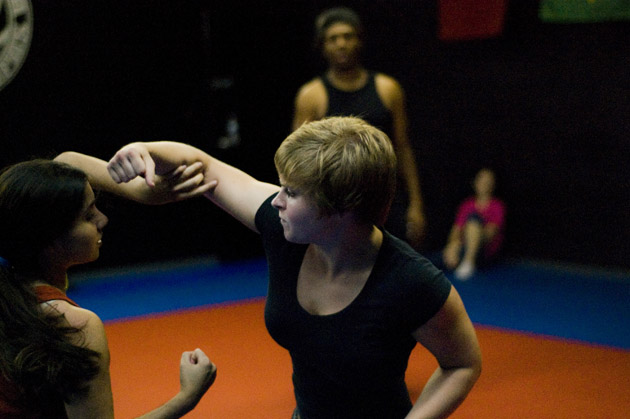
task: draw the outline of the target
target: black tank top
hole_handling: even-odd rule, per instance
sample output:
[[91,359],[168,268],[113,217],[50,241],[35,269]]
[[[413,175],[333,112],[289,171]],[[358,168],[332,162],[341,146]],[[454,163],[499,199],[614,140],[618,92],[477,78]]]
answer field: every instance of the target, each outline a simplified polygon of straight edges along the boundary
[[393,120],[391,112],[385,106],[378,95],[375,84],[375,72],[369,72],[366,84],[361,88],[355,91],[345,91],[338,89],[333,86],[325,75],[320,77],[326,89],[328,97],[328,108],[325,114],[327,116],[354,116],[362,118],[367,122],[385,132],[391,139],[393,132]]

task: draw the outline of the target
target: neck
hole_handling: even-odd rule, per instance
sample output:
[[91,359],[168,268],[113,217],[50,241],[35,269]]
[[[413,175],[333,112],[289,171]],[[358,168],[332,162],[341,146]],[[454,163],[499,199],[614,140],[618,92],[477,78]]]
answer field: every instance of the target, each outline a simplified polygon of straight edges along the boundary
[[341,229],[339,233],[329,243],[321,244],[313,244],[310,246],[313,256],[317,257],[326,267],[329,272],[336,274],[346,271],[361,269],[368,265],[372,265],[377,255],[382,243],[383,235],[382,231],[372,225],[359,226],[355,225],[346,229]]
[[482,194],[484,195],[477,195],[476,199],[476,203],[479,204],[486,204],[491,200],[492,196],[490,195]]
[[345,68],[331,67],[326,74],[328,78],[333,85],[342,89],[357,89],[363,86],[367,80],[368,73],[363,67],[359,66],[353,66],[355,67]]
[[40,283],[45,283],[53,286],[65,292],[68,287],[68,278],[67,271],[69,267],[67,264],[60,264],[57,258],[51,252],[44,251],[40,256],[37,263],[38,269],[37,271],[33,271],[30,276]]
[[55,287],[65,292],[68,288],[68,278],[66,270],[61,270],[57,272],[48,271],[40,273],[27,275],[28,277],[33,278],[33,285],[50,285]]

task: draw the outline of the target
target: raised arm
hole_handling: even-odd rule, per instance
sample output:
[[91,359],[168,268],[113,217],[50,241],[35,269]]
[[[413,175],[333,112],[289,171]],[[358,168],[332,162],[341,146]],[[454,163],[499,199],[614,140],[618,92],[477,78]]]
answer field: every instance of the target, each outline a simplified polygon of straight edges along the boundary
[[407,419],[434,418],[446,418],[461,404],[472,388],[481,373],[481,352],[473,325],[469,318],[459,295],[453,286],[445,303],[436,315],[414,333],[414,337],[436,357],[438,363],[438,367],[425,386],[414,406],[407,416]]
[[118,183],[113,180],[108,172],[106,161],[80,153],[71,151],[59,154],[54,160],[68,164],[78,168],[85,172],[92,187],[101,190],[132,200],[146,204],[161,204],[191,198],[202,194],[211,188],[214,184],[203,184],[203,166],[199,161],[189,165],[181,165],[170,171],[154,177],[150,184],[140,177],[128,183]]
[[272,184],[261,182],[241,170],[227,164],[211,156],[199,149],[183,143],[162,141],[164,142],[133,143],[121,148],[109,162],[108,169],[111,176],[116,182],[131,182],[139,176],[144,176],[147,182],[151,181],[155,172],[167,172],[183,165],[188,165],[198,162],[202,163],[204,176],[204,185],[212,185],[204,195],[253,231],[257,231],[255,224],[255,214],[262,203],[272,194],[278,191],[279,187]]

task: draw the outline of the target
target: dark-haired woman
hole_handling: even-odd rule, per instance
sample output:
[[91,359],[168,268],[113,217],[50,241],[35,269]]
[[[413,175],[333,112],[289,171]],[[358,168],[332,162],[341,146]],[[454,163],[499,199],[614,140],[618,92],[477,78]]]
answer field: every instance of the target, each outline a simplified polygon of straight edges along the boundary
[[[7,167],[0,175],[0,418],[114,418],[114,412],[109,370],[109,351],[103,323],[95,313],[79,307],[64,293],[68,286],[67,271],[71,266],[95,261],[99,255],[103,230],[108,221],[107,217],[97,209],[93,191],[84,172],[61,163],[48,160],[32,160]],[[143,417],[150,418],[178,418],[193,409],[214,381],[216,367],[200,349],[182,353],[180,364],[180,391],[172,399]],[[187,173],[179,180],[186,180]]]

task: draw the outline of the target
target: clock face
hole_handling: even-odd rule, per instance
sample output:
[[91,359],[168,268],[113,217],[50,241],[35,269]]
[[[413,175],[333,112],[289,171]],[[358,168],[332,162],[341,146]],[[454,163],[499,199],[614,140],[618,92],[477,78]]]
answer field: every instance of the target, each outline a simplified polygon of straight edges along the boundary
[[0,91],[16,76],[25,60],[29,50],[31,42],[33,30],[33,16],[31,0],[0,0]]

